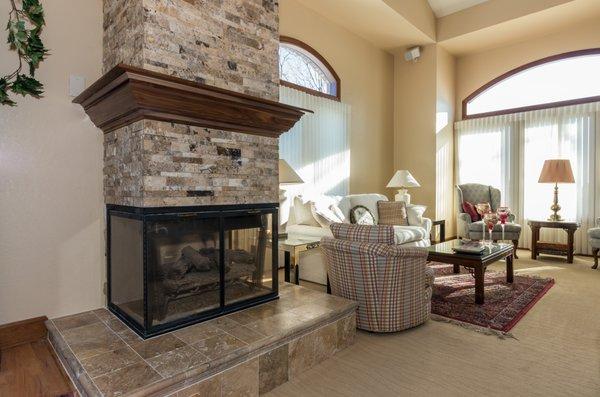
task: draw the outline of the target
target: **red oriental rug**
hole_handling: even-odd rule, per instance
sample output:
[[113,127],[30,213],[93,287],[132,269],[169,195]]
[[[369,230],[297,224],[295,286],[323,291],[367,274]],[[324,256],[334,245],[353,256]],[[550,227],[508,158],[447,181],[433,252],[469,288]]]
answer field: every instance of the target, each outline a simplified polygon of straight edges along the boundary
[[514,282],[510,284],[506,283],[506,273],[487,271],[485,275],[485,302],[482,306],[474,303],[475,292],[474,279],[465,269],[461,267],[461,274],[453,274],[451,265],[431,263],[430,267],[434,268],[436,278],[434,284],[432,300],[432,313],[458,322],[472,324],[476,326],[505,333],[515,326],[518,322],[543,296],[554,284],[554,279],[529,276],[514,276]]

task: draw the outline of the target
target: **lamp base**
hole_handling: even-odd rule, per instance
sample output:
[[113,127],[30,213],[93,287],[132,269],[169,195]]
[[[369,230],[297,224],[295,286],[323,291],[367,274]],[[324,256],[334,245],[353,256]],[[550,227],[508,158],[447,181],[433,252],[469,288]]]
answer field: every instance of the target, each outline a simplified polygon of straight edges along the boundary
[[408,189],[399,189],[397,194],[395,196],[395,200],[396,202],[400,202],[401,201],[406,203],[407,205],[410,204],[411,197],[407,190]]
[[552,207],[551,205],[551,209],[554,213],[550,215],[548,219],[550,221],[558,222],[563,221],[562,217],[557,213],[560,211],[561,207],[558,203],[558,184],[555,184],[554,193],[554,201]]

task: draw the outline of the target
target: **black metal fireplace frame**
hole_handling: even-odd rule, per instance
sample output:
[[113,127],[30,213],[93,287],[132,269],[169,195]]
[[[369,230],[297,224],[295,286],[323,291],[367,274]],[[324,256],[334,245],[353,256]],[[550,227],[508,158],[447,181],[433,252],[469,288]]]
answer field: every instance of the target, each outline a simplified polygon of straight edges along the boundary
[[[278,203],[268,203],[266,204],[248,204],[170,207],[151,207],[147,208],[106,204],[106,210],[107,240],[106,238],[107,293],[108,309],[144,339],[155,336],[189,325],[201,322],[243,309],[274,300],[278,298]],[[169,322],[165,324],[152,326],[148,314],[148,285],[147,281],[148,270],[147,266],[148,256],[147,221],[154,220],[175,220],[192,216],[198,219],[219,218],[219,237],[220,241],[219,250],[220,263],[224,264],[224,247],[222,243],[225,238],[223,224],[223,218],[244,215],[270,214],[272,218],[271,254],[272,258],[272,292],[261,296],[225,305],[225,266],[220,266],[220,301],[219,308],[207,311]],[[143,288],[144,322],[143,327],[128,314],[112,302],[111,287],[111,215],[142,221],[143,263]]]

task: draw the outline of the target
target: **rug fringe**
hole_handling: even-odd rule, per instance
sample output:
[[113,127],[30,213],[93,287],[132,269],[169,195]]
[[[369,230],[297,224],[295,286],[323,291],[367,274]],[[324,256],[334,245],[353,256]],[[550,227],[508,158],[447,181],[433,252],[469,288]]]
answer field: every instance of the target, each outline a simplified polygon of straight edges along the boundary
[[491,335],[496,336],[500,339],[511,339],[518,340],[512,333],[508,332],[504,332],[487,327],[484,327],[468,323],[453,319],[448,318],[437,314],[431,313],[430,318],[435,321],[447,323],[456,325],[461,327],[467,329],[486,335]]

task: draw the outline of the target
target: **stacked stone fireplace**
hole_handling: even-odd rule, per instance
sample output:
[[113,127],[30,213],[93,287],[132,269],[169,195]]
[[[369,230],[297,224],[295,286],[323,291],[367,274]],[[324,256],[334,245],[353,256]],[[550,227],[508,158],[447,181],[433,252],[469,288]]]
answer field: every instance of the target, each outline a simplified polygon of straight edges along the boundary
[[289,129],[303,114],[303,110],[278,104],[278,6],[275,0],[104,0],[104,76],[74,101],[84,107],[91,119],[104,133],[104,190],[107,209],[108,308],[144,337],[150,336],[276,298],[278,291],[277,282],[278,136]]

